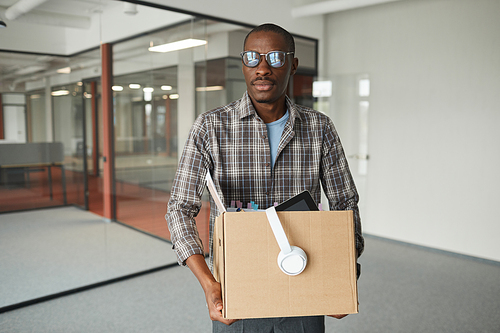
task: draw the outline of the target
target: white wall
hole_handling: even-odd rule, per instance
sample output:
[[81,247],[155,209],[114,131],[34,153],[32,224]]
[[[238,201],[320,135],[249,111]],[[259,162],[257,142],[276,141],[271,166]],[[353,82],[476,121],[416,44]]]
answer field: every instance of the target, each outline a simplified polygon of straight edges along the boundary
[[[366,213],[363,217],[364,231],[371,234],[474,256],[500,261],[500,218],[497,211],[500,183],[500,130],[500,107],[498,96],[500,89],[500,46],[498,35],[500,28],[500,2],[496,0],[409,0],[327,15],[325,24],[327,31],[326,51],[327,77],[368,74],[371,80],[369,131],[369,166],[366,187]],[[348,129],[339,126],[339,133],[347,135]]]

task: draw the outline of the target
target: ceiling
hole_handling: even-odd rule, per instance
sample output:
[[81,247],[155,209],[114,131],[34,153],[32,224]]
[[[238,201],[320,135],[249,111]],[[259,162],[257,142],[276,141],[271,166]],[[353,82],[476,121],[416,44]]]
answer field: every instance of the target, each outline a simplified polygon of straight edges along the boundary
[[[165,11],[148,7],[137,6],[130,3],[116,0],[0,0],[0,20],[6,23],[7,28],[0,28],[0,92],[5,91],[15,91],[21,87],[17,84],[29,80],[36,80],[54,74],[59,69],[70,65],[75,66],[99,66],[99,55],[98,51],[75,56],[75,51],[68,51],[66,46],[61,44],[71,42],[76,45],[73,49],[89,50],[98,48],[102,39],[103,30],[115,30],[116,23],[104,29],[103,23],[114,20],[119,23],[135,16],[133,10],[138,8],[143,14],[147,9],[162,13],[155,20],[160,21],[162,27],[168,26],[170,18]],[[348,4],[355,7],[361,4],[367,5],[396,0],[335,0],[331,1],[309,0],[288,0],[290,4],[290,9],[301,12],[310,11],[310,15],[314,15],[314,6],[323,5],[321,15],[330,9],[326,9],[325,5]],[[132,27],[123,26],[123,36],[140,35],[161,28],[142,23]],[[191,16],[177,13],[173,13],[172,21],[179,22],[188,20]],[[139,47],[134,50],[123,50],[123,56],[137,52]],[[143,43],[150,43],[153,34],[149,34],[149,40],[144,39]],[[2,51],[17,51],[17,53],[7,53]],[[116,36],[113,40],[118,40],[122,37]],[[87,37],[92,34],[93,40]],[[34,45],[40,44],[39,49]]]
[[[116,1],[106,0],[35,0],[25,1],[27,0],[0,0],[0,9],[2,9],[2,19],[8,24],[9,19],[5,15],[3,11],[8,9],[15,5],[22,9],[23,8],[29,8],[24,15],[16,18],[30,24],[30,19],[35,15],[42,16],[47,15],[74,16],[84,18],[89,18],[93,15],[102,11],[104,7],[115,5],[117,5]],[[50,24],[48,21],[43,24]]]
[[[7,28],[0,29],[0,39],[7,38],[15,30],[22,30],[33,34],[33,29],[36,29],[35,33],[48,27],[56,27],[73,28],[77,30],[90,30],[94,21],[100,20],[103,13],[114,13],[110,15],[127,13],[130,17],[135,15],[133,10],[142,7],[125,1],[115,0],[0,0],[0,19],[7,23]],[[282,10],[290,12],[292,17],[299,17],[326,14],[338,11],[399,0],[283,0],[289,3],[289,7]],[[172,1],[166,0],[153,0],[152,3],[164,3],[171,6]],[[0,42],[0,50],[5,47]],[[65,52],[54,52],[59,55]]]

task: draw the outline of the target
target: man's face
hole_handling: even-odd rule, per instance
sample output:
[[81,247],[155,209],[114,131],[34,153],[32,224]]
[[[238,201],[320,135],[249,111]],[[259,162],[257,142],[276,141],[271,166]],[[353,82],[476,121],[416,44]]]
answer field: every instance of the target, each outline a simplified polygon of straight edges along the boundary
[[[298,59],[294,58],[292,54],[286,56],[285,65],[279,68],[274,68],[269,65],[265,59],[265,56],[261,56],[261,62],[255,67],[251,68],[243,65],[243,72],[245,79],[248,93],[253,103],[268,103],[281,102],[281,99],[285,97],[286,90],[290,75],[294,75],[298,65]],[[246,51],[255,51],[261,54],[266,54],[271,51],[282,51],[286,52],[290,51],[287,46],[283,37],[273,32],[261,32],[253,33],[248,37],[244,49]]]

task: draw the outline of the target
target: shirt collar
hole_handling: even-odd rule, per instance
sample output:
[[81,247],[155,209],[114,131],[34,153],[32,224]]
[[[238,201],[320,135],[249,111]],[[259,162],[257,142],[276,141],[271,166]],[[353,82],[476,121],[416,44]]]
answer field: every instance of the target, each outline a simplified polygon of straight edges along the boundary
[[[246,90],[240,102],[240,120],[251,115],[257,116],[257,114],[250,99],[247,91]],[[302,120],[302,114],[294,103],[290,100],[288,96],[286,96],[286,105],[290,113],[289,119],[293,128],[294,123],[296,118]]]

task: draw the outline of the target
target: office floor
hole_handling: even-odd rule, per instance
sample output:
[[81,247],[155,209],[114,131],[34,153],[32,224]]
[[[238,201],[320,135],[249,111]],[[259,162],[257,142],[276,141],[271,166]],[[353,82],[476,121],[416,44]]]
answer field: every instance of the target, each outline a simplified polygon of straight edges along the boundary
[[[360,260],[363,266],[359,287],[360,313],[340,320],[326,318],[326,332],[455,332],[485,332],[498,333],[500,326],[500,264],[467,258],[367,236],[365,252]],[[196,280],[187,268],[176,266],[165,270],[20,309],[0,314],[0,332],[211,332],[211,324],[207,314],[202,291]]]
[[39,210],[4,214],[0,215],[0,307],[6,306],[104,281],[174,263],[177,261],[169,243],[137,231],[117,223],[104,222],[102,217],[75,207],[62,207]]

